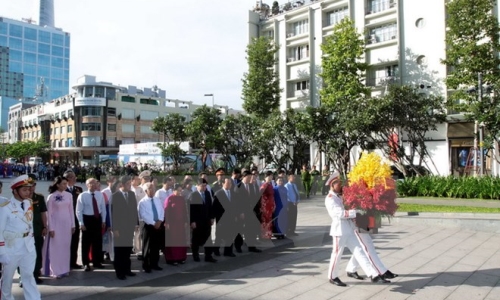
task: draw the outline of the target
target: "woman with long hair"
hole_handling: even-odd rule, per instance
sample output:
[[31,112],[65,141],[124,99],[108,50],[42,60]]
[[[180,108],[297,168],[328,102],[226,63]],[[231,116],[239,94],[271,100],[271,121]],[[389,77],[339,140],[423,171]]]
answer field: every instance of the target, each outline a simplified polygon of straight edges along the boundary
[[43,272],[45,276],[50,276],[58,278],[68,275],[70,268],[70,257],[71,237],[75,230],[75,219],[73,207],[73,195],[66,191],[68,182],[65,177],[59,176],[55,178],[54,183],[49,188],[49,195],[47,199],[48,227],[49,234],[45,240],[43,255]]

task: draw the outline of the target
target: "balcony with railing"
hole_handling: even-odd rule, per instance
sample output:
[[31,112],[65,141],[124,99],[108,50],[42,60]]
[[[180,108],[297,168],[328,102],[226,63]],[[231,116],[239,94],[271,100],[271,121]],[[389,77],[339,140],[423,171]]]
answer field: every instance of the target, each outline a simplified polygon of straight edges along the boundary
[[380,13],[397,7],[397,5],[396,0],[368,0],[367,2],[366,11],[366,15],[368,16],[374,14]]
[[294,1],[289,1],[281,5],[274,5],[271,7],[266,4],[262,4],[262,6],[257,5],[252,11],[259,13],[261,20],[267,20],[286,13],[305,7],[320,1],[321,0],[296,0]]

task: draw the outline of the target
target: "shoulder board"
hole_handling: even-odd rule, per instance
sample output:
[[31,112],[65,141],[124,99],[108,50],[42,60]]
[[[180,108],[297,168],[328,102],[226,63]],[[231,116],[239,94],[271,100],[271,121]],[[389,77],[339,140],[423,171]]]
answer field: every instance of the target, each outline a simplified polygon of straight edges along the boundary
[[8,205],[10,202],[11,201],[7,201],[5,202],[0,204],[0,207],[4,207]]

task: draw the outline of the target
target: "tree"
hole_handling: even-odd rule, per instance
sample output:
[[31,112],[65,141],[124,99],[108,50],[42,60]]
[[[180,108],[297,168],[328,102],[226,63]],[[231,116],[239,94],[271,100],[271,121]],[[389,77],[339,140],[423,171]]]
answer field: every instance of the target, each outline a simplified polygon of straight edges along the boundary
[[323,53],[321,78],[323,79],[323,87],[320,91],[321,103],[325,108],[316,112],[329,114],[320,117],[330,121],[325,126],[336,126],[335,135],[324,137],[329,141],[320,141],[318,135],[314,138],[319,144],[328,145],[326,151],[330,152],[330,156],[336,168],[344,174],[348,172],[349,155],[354,145],[364,145],[370,134],[370,130],[373,120],[369,107],[370,103],[369,99],[370,89],[363,84],[367,64],[362,62],[365,51],[362,35],[357,32],[354,26],[354,22],[346,18],[335,25],[332,35],[327,37],[321,47]]
[[185,131],[186,121],[185,117],[177,113],[173,113],[165,116],[156,118],[153,122],[151,129],[155,132],[163,136],[163,143],[158,143],[158,147],[161,149],[163,158],[169,157],[172,158],[174,169],[177,169],[180,158],[187,153],[180,148],[181,143],[187,141],[187,135]]
[[43,141],[43,138],[40,138],[36,141],[19,141],[15,143],[8,145],[6,150],[6,154],[10,157],[17,158],[15,159],[21,160],[27,157],[34,156],[40,156],[49,152],[50,150],[50,144]]
[[[253,142],[254,136],[258,130],[258,123],[255,117],[238,113],[237,115],[229,115],[223,120],[218,129],[219,137],[220,141],[217,146],[217,149],[225,156],[225,160],[233,167],[241,167],[248,166],[251,162],[252,156],[256,155],[256,150]],[[232,156],[234,155],[235,159],[235,164],[234,166]]]
[[[500,58],[498,54],[500,50],[500,28],[496,14],[491,13],[495,10],[496,1],[488,0],[454,0],[446,2],[446,7],[448,16],[447,23],[446,41],[447,45],[446,52],[446,58],[442,61],[450,71],[446,79],[447,88],[455,90],[448,98],[447,104],[451,109],[465,113],[469,121],[473,120],[483,124],[488,134],[484,139],[498,144],[500,136],[500,123],[498,117],[500,113],[499,101],[500,93],[500,76],[499,72]],[[490,87],[486,90],[478,86],[478,73],[482,74],[483,82]],[[480,89],[485,92],[480,98],[478,93],[468,93],[467,90],[473,90],[477,91]]]
[[216,129],[219,128],[222,121],[220,110],[204,105],[196,109],[191,116],[191,122],[188,123],[186,127],[186,132],[196,147],[201,149],[202,166],[205,170],[207,168],[206,162],[209,149],[216,149],[218,144],[220,141],[220,136]]
[[277,54],[279,46],[275,44],[269,39],[265,37],[254,38],[247,47],[246,54],[247,52],[248,72],[244,74],[242,81],[243,83],[242,97],[243,101],[243,109],[248,113],[262,119],[279,112],[280,98],[280,94],[282,90],[279,86],[279,76],[276,70],[277,60]]
[[[383,150],[386,156],[390,158],[398,169],[406,176],[408,169],[418,174],[425,159],[427,158],[432,160],[427,150],[426,141],[426,133],[437,130],[437,125],[446,121],[446,115],[442,96],[428,95],[419,92],[417,88],[409,86],[390,85],[387,95],[374,99],[372,106],[373,113],[376,117],[372,130],[374,140],[376,147]],[[401,146],[401,141],[403,137],[406,141],[408,150]],[[419,162],[414,162],[417,157]]]

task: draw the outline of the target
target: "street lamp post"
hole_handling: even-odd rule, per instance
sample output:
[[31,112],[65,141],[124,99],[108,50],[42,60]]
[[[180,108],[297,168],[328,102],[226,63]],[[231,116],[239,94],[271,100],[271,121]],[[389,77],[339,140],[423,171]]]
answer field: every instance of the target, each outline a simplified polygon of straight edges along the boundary
[[208,94],[204,94],[205,97],[212,97],[212,107],[214,107],[214,94],[212,93]]

